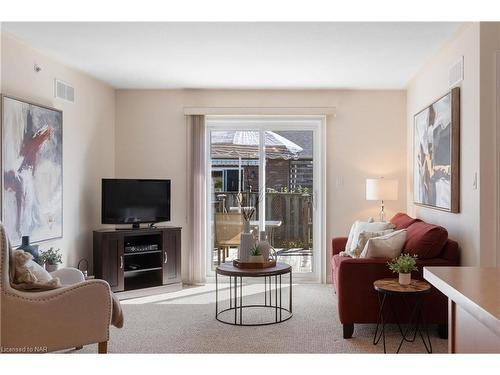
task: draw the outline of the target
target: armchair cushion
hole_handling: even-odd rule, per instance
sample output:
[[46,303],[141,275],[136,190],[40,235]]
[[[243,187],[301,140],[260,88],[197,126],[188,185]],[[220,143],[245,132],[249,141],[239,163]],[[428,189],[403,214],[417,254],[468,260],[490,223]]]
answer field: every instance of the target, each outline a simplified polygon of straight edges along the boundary
[[62,268],[50,273],[51,276],[55,278],[56,277],[60,279],[62,285],[70,285],[78,283],[85,281],[85,277],[81,271],[75,268],[71,267]]

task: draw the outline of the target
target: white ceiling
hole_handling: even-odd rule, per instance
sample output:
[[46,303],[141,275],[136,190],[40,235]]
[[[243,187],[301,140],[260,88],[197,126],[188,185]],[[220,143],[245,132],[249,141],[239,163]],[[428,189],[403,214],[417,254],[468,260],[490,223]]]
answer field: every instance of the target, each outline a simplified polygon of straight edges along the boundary
[[431,55],[441,47],[462,24],[458,23],[333,23],[2,23],[2,29],[62,62],[79,69],[118,88],[303,88],[402,89]]

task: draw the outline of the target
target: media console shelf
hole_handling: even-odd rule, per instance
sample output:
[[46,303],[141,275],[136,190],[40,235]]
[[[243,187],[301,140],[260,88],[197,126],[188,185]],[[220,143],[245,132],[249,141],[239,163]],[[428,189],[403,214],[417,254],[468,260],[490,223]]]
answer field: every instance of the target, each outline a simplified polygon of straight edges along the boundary
[[156,228],[126,229],[106,229],[93,231],[93,259],[95,277],[106,281],[110,284],[111,290],[115,292],[172,284],[181,282],[181,227],[158,227]]

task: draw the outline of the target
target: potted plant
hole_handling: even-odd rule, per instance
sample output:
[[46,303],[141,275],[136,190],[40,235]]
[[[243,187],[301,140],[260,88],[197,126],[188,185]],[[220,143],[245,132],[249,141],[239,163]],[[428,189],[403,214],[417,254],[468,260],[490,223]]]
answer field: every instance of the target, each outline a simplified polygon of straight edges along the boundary
[[259,245],[255,244],[251,249],[249,258],[249,262],[252,263],[263,263],[264,261],[264,259],[260,248]]
[[400,256],[395,258],[388,263],[389,269],[393,272],[399,274],[399,283],[402,285],[406,285],[410,284],[411,280],[411,272],[418,270],[416,263],[417,256],[408,254],[401,254]]
[[49,272],[53,272],[57,270],[59,266],[62,262],[62,256],[60,252],[60,249],[55,249],[52,247],[46,251],[42,252],[40,256],[40,262],[44,264],[45,264],[45,269]]

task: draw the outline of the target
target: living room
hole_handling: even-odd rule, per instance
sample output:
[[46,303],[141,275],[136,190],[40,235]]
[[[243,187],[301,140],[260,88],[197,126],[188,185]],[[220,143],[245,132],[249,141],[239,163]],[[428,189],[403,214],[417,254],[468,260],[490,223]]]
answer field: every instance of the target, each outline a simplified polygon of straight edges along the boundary
[[72,17],[61,15],[60,22],[21,22],[18,14],[1,21],[2,165],[2,254],[1,353],[58,352],[77,359],[89,353],[266,354],[368,354],[401,353],[412,354],[491,353],[487,360],[494,366],[500,352],[499,247],[498,121],[500,69],[500,22],[463,21],[394,22],[406,18],[399,14],[390,22],[166,22],[69,22]]

